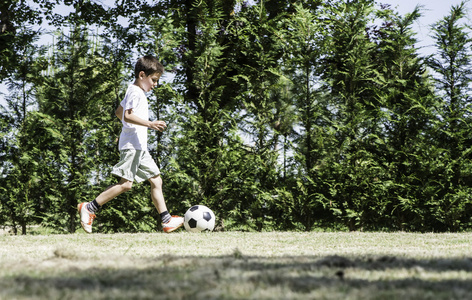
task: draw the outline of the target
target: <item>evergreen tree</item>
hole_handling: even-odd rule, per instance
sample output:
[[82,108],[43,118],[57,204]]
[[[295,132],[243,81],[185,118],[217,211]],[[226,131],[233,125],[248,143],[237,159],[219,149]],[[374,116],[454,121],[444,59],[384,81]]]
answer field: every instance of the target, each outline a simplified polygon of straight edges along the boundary
[[265,3],[261,2],[253,6],[244,8],[239,12],[235,27],[237,39],[233,49],[237,49],[241,55],[236,60],[239,72],[237,79],[242,87],[242,92],[237,98],[243,105],[242,115],[239,124],[240,131],[246,134],[247,156],[251,163],[250,170],[246,177],[247,193],[241,206],[249,209],[249,214],[245,216],[243,220],[250,221],[254,229],[261,230],[267,226],[271,226],[290,208],[276,208],[276,202],[280,197],[278,189],[281,181],[281,169],[278,162],[278,154],[279,136],[283,126],[285,110],[290,108],[282,91],[286,86],[281,66],[283,50],[283,39],[280,33],[283,29],[282,18],[286,15],[271,16]]
[[375,128],[372,116],[375,112],[378,104],[374,96],[373,84],[376,77],[376,67],[373,60],[375,45],[367,34],[368,24],[374,20],[374,2],[369,0],[348,2],[341,1],[327,4],[327,11],[326,15],[328,30],[327,41],[328,47],[323,63],[322,78],[326,85],[328,96],[331,102],[327,105],[332,114],[329,118],[332,138],[334,143],[326,160],[332,178],[324,178],[325,182],[330,183],[330,208],[343,224],[352,230],[362,227],[365,222],[364,212],[370,203],[369,177],[374,174],[375,164],[372,164],[372,155],[369,151],[365,151],[364,144],[370,133],[369,128]]
[[439,200],[431,209],[432,216],[440,222],[434,226],[440,230],[460,230],[464,224],[470,224],[470,214],[471,196],[470,185],[472,181],[470,174],[471,167],[470,160],[471,136],[472,132],[468,124],[472,121],[471,116],[471,102],[470,95],[472,53],[470,48],[472,43],[467,27],[462,22],[466,16],[465,2],[451,7],[451,13],[436,23],[432,27],[438,53],[429,60],[437,85],[438,96],[442,98],[441,104],[439,108],[439,120],[435,123],[438,134],[435,138],[440,152],[441,164],[433,169],[438,182],[443,188],[434,196]]
[[[42,22],[42,15],[38,10],[29,6],[27,2],[14,0],[3,0],[0,4],[0,82],[3,82],[4,79],[15,73],[17,66],[21,64],[23,60],[21,54],[27,41],[31,42],[34,37],[38,37],[40,32],[31,31],[32,24],[37,24]],[[55,5],[46,1],[45,5],[40,6],[47,15]],[[40,0],[36,0],[35,2],[43,2]]]
[[[116,147],[118,122],[114,122],[115,98],[113,85],[117,84],[116,79],[109,76],[117,72],[111,68],[111,63],[97,55],[99,51],[99,44],[90,40],[86,27],[79,26],[71,28],[70,36],[61,36],[57,43],[57,48],[52,57],[53,67],[46,76],[44,84],[38,88],[39,112],[48,118],[48,122],[36,129],[46,133],[54,133],[51,140],[42,141],[41,134],[36,134],[37,144],[40,149],[52,152],[50,157],[44,157],[46,165],[55,171],[45,172],[53,176],[43,178],[46,185],[53,188],[44,192],[44,205],[49,208],[44,218],[46,223],[60,230],[74,232],[78,224],[76,207],[77,203],[93,197],[93,189],[87,189],[91,184],[100,182],[105,176],[112,165],[111,158],[108,153],[112,153],[113,162],[117,159],[116,151],[109,150]],[[103,166],[109,166],[106,170]]]
[[369,212],[370,223],[376,228],[386,226],[394,226],[399,229],[421,230],[425,229],[427,199],[431,197],[429,188],[427,184],[430,173],[428,169],[433,155],[431,151],[431,127],[435,114],[431,82],[427,77],[425,61],[417,53],[415,34],[412,30],[412,25],[421,16],[419,6],[404,16],[400,16],[388,7],[384,7],[377,12],[383,22],[380,28],[372,30],[371,34],[378,46],[375,56],[378,66],[378,74],[376,84],[376,98],[379,106],[376,112],[374,125],[378,128],[372,128],[371,144],[366,143],[365,147],[374,154],[380,172],[375,173],[376,183],[372,185],[372,194],[378,203],[367,208]]
[[[175,112],[173,116],[168,115],[164,116],[177,122],[176,126],[169,126],[169,130],[164,133],[165,137],[169,136],[173,151],[167,159],[166,182],[167,203],[185,203],[181,209],[197,203],[205,204],[222,213],[219,217],[224,220],[225,215],[223,207],[225,202],[222,193],[227,190],[223,183],[226,179],[225,163],[226,140],[231,134],[231,112],[234,101],[231,96],[234,92],[228,89],[231,79],[231,63],[223,57],[228,52],[226,30],[229,14],[225,3],[208,1],[193,2],[186,6],[179,2],[179,8],[168,12],[167,19],[159,21],[156,25],[156,35],[162,37],[156,43],[158,57],[170,68],[177,63],[174,85],[175,91],[171,92],[164,87],[157,92],[159,100],[163,99],[160,93],[166,92],[176,102],[173,106],[169,104],[164,113]],[[176,53],[172,53],[168,50],[173,49]]]
[[18,233],[19,226],[23,235],[27,233],[27,225],[38,223],[39,204],[36,200],[37,181],[36,183],[37,169],[36,157],[25,151],[31,143],[29,138],[31,133],[27,129],[27,122],[29,111],[35,108],[34,84],[40,83],[40,73],[44,65],[41,55],[45,48],[36,46],[32,43],[37,39],[37,35],[27,28],[22,28],[17,34],[16,48],[17,50],[15,71],[6,80],[10,94],[6,96],[6,106],[2,106],[2,118],[6,126],[1,129],[4,140],[1,164],[4,182],[1,186],[4,191],[1,195],[0,201],[4,208],[3,212],[6,216],[4,224],[9,224],[14,234]]
[[[291,219],[302,224],[305,230],[311,230],[315,223],[321,224],[321,220],[327,220],[331,214],[327,209],[329,204],[327,186],[323,180],[324,172],[322,168],[324,158],[326,157],[329,137],[325,129],[329,127],[329,123],[325,121],[330,118],[328,98],[324,96],[321,86],[319,62],[326,51],[325,38],[325,27],[322,21],[323,6],[310,9],[305,8],[301,5],[295,5],[296,11],[288,21],[288,25],[286,33],[286,68],[287,76],[292,77],[292,85],[291,94],[293,98],[294,112],[297,116],[297,128],[300,132],[300,136],[294,136],[293,149],[299,167],[293,170],[291,176],[296,176],[296,180],[292,185],[291,191],[294,203],[285,203],[286,209],[292,213]],[[286,215],[285,220],[290,219]]]

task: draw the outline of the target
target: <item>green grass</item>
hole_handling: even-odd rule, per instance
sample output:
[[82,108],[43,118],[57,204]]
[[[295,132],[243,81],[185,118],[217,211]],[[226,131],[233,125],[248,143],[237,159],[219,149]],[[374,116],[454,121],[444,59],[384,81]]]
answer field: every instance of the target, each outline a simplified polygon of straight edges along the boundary
[[377,233],[307,233],[273,232],[264,233],[220,232],[205,234],[192,234],[182,231],[171,234],[106,234],[36,235],[18,236],[0,235],[0,299],[229,299],[436,299],[472,299],[472,233],[447,234]]

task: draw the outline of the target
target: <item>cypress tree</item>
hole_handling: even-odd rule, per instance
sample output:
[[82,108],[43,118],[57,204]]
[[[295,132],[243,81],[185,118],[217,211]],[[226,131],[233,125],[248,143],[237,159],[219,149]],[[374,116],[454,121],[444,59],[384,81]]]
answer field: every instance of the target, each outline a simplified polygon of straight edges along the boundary
[[59,38],[56,51],[52,54],[52,67],[45,78],[45,82],[38,88],[39,118],[47,116],[48,122],[41,122],[37,129],[53,140],[42,140],[40,133],[35,136],[39,148],[45,151],[51,151],[51,156],[42,158],[51,171],[44,174],[51,174],[51,178],[45,177],[44,181],[50,189],[44,191],[44,201],[48,209],[44,216],[45,223],[61,231],[74,232],[78,225],[76,205],[80,202],[87,201],[94,196],[94,189],[87,188],[103,179],[117,158],[116,146],[118,122],[114,123],[115,98],[113,85],[116,79],[108,76],[117,72],[111,69],[111,62],[98,56],[99,48],[89,37],[86,26],[71,27],[70,33]]
[[435,124],[437,135],[435,136],[441,163],[435,167],[433,171],[437,181],[442,188],[435,196],[436,200],[431,207],[431,212],[438,222],[435,227],[441,230],[459,230],[470,224],[470,216],[471,196],[470,185],[472,181],[470,174],[471,167],[470,160],[471,136],[472,132],[468,124],[472,121],[470,111],[470,84],[472,80],[471,61],[472,57],[471,48],[472,42],[466,26],[463,22],[466,16],[465,2],[456,6],[452,6],[449,14],[432,26],[435,41],[438,52],[430,58],[429,64],[434,72],[434,77],[437,84],[437,93],[441,101],[439,108],[439,118]]
[[376,84],[376,95],[378,106],[375,116],[375,125],[377,129],[372,129],[374,141],[373,145],[365,144],[366,148],[374,153],[380,172],[376,172],[378,182],[373,186],[372,195],[380,201],[369,208],[370,222],[375,228],[382,227],[393,227],[403,230],[424,230],[426,225],[427,207],[426,199],[430,198],[429,189],[426,184],[430,175],[428,168],[432,156],[431,147],[431,128],[435,113],[431,81],[427,75],[425,60],[419,55],[416,46],[417,41],[411,25],[421,16],[419,6],[404,16],[400,16],[388,7],[384,7],[377,12],[383,23],[378,29],[372,30],[371,35],[378,45],[375,55],[378,67],[378,74]]
[[[294,152],[294,157],[297,167],[293,167],[291,176],[297,177],[290,188],[293,202],[286,206],[285,210],[293,212],[291,218],[294,222],[303,224],[304,230],[311,230],[315,223],[319,225],[330,218],[329,205],[329,194],[325,180],[329,180],[324,172],[323,167],[327,152],[329,136],[327,134],[330,122],[326,122],[330,117],[328,98],[324,96],[320,74],[320,62],[326,51],[326,46],[324,37],[327,33],[323,21],[324,11],[322,6],[310,8],[305,8],[301,5],[295,5],[295,12],[287,21],[288,25],[285,34],[286,55],[285,59],[286,63],[284,72],[291,78],[291,93],[293,110],[296,115],[296,126],[298,134],[294,135],[291,148]],[[290,219],[286,215],[285,220]]]
[[326,19],[329,35],[326,36],[328,48],[323,61],[322,78],[326,85],[327,92],[330,99],[328,106],[332,113],[330,117],[331,136],[333,141],[333,151],[329,153],[326,163],[333,178],[324,180],[331,183],[330,192],[330,208],[343,224],[352,230],[364,227],[366,208],[369,204],[370,192],[368,183],[372,165],[372,154],[364,149],[364,142],[369,134],[368,128],[372,128],[372,115],[375,111],[376,101],[374,96],[373,81],[376,76],[375,64],[372,57],[376,46],[367,34],[368,24],[374,19],[374,1],[362,1],[348,2],[340,1],[327,5]]
[[44,60],[41,58],[45,48],[33,44],[38,38],[38,34],[27,28],[23,28],[16,33],[15,71],[5,81],[10,92],[6,97],[6,106],[2,106],[2,119],[5,127],[2,126],[3,151],[1,156],[2,182],[2,192],[0,198],[2,212],[5,216],[5,224],[10,225],[14,234],[18,234],[18,228],[21,228],[21,233],[26,234],[28,225],[36,224],[40,221],[38,217],[40,206],[37,200],[37,180],[38,166],[35,156],[27,152],[28,147],[32,144],[29,138],[31,134],[27,125],[30,111],[36,108],[34,84],[40,83],[40,73],[44,65]]

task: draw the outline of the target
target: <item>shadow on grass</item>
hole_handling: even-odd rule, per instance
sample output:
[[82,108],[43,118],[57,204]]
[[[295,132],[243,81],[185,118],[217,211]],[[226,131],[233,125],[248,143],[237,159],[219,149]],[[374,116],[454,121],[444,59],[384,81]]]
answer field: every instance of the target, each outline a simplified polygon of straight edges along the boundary
[[403,299],[472,299],[472,258],[419,260],[387,256],[379,257],[351,258],[339,256],[316,257],[312,256],[275,257],[260,257],[244,256],[237,250],[234,255],[219,257],[170,256],[166,255],[152,258],[132,258],[124,262],[117,258],[110,258],[101,263],[77,257],[55,257],[50,259],[48,266],[32,274],[26,273],[28,270],[0,279],[0,299],[198,299]]

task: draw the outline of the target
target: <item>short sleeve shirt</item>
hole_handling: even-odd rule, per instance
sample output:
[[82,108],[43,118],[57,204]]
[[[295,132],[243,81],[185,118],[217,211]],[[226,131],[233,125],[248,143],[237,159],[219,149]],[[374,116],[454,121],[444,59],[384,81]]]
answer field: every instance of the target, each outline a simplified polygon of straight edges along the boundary
[[[122,123],[123,125],[119,141],[119,150],[123,150],[130,149],[147,151],[147,127],[128,123],[122,118]],[[139,87],[131,83],[128,88],[125,97],[120,103],[123,108],[123,115],[126,110],[132,109],[133,114],[144,120],[149,120],[148,102],[144,91]]]

